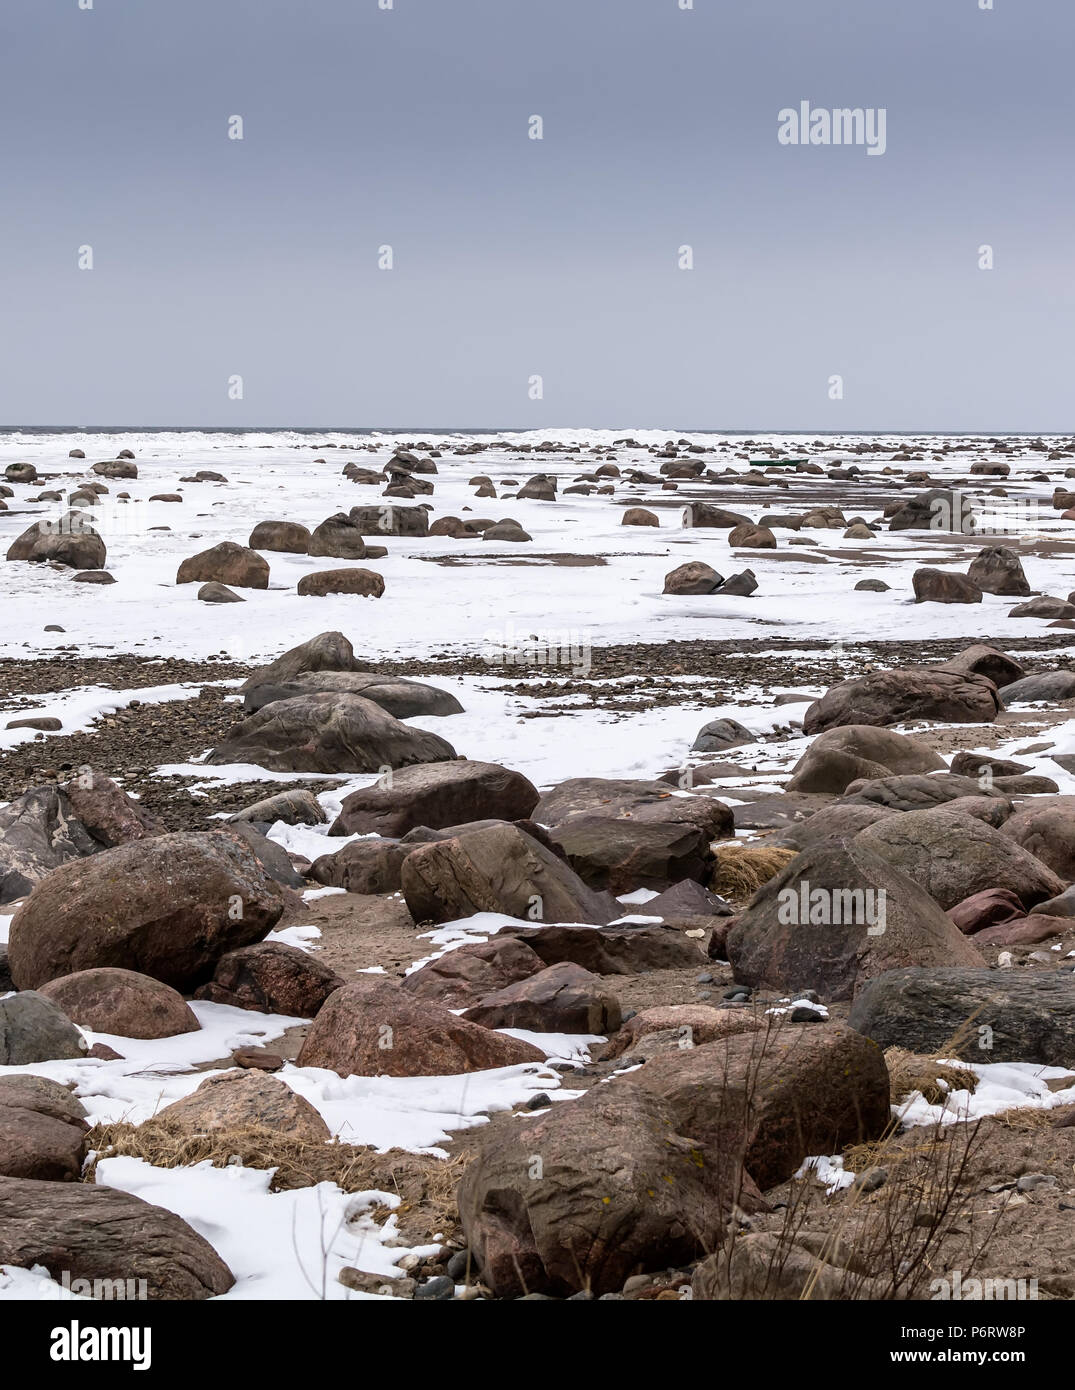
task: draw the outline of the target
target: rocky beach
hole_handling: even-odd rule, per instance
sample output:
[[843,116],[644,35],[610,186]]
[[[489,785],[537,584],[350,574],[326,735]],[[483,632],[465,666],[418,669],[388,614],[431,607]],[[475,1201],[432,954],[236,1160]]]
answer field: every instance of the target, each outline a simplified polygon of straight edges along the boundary
[[758,435],[612,430],[443,433],[42,431],[0,433],[0,579],[5,597],[0,670],[0,1300],[99,1297],[101,1279],[133,1280],[149,1300],[935,1300],[957,1279],[1059,1301],[1075,1297],[1075,445],[1072,436]]

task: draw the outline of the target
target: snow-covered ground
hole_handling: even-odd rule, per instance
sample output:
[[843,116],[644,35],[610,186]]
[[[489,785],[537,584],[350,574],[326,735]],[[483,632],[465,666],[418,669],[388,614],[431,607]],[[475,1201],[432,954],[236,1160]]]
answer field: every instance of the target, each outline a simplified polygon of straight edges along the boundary
[[[563,497],[563,488],[602,461],[592,454],[492,452],[462,457],[447,452],[473,437],[425,437],[441,451],[432,499],[435,515],[514,517],[532,535],[532,544],[451,539],[387,537],[388,557],[369,564],[386,579],[383,599],[297,597],[295,586],[304,574],[346,562],[271,552],[269,590],[244,590],[245,606],[199,604],[196,585],[174,585],[181,560],[226,538],[243,544],[260,520],[287,519],[313,526],[339,510],[381,503],[382,487],[355,485],[340,475],[345,462],[373,468],[387,461],[402,436],[376,436],[377,454],[341,447],[370,442],[365,435],[183,434],[0,436],[0,468],[22,460],[61,477],[18,488],[0,517],[0,541],[4,548],[34,520],[63,514],[62,503],[27,504],[28,495],[94,478],[90,465],[128,447],[137,455],[137,480],[103,480],[111,491],[91,510],[117,584],[105,587],[77,585],[66,575],[19,564],[4,574],[5,593],[20,621],[0,628],[0,654],[22,656],[73,643],[84,656],[119,651],[202,658],[225,651],[240,661],[267,657],[326,628],[348,631],[359,653],[377,657],[451,652],[479,656],[526,634],[562,633],[591,645],[693,638],[788,637],[834,640],[909,639],[963,633],[968,620],[960,605],[915,605],[909,584],[914,568],[951,556],[951,545],[884,531],[868,542],[844,540],[840,530],[802,530],[818,547],[789,547],[790,532],[778,532],[779,553],[730,551],[723,532],[685,529],[677,496],[655,486],[617,487],[617,500],[598,495]],[[1052,485],[1029,480],[1046,465],[1037,453],[1013,459],[1007,499],[988,499],[1022,534],[1071,535],[1050,504]],[[704,559],[724,575],[750,565],[760,587],[750,599],[663,596],[663,575],[688,559]],[[476,500],[468,479],[478,474],[520,482],[541,471],[560,479],[560,501]],[[1075,545],[1069,554],[1023,560],[1031,585],[1064,595],[1075,586]],[[987,594],[973,622],[996,637],[1037,631],[1033,620],[1006,618],[1011,601]],[[722,488],[722,504],[752,516],[787,509],[786,494],[772,486],[758,493]],[[486,437],[535,445],[547,439],[606,446],[631,431],[567,431]],[[702,457],[709,467],[749,471],[741,441],[720,436],[681,436],[723,451]],[[994,457],[987,448],[934,461],[929,438],[920,467],[939,477],[965,477],[972,461]],[[882,559],[890,593],[851,593],[855,579],[873,572],[851,562],[863,551]],[[622,527],[622,496],[659,506],[660,528]],[[568,553],[602,557],[607,563],[580,569],[546,562],[522,567],[487,562]],[[661,461],[646,451],[618,448],[616,465],[656,473]],[[825,458],[850,461],[855,440],[830,439]],[[228,483],[179,483],[200,468],[220,472]],[[636,431],[640,444],[681,438],[677,432]],[[1019,517],[1018,507],[1030,498],[1042,503],[1028,527]],[[794,457],[806,440],[770,436]],[[182,492],[182,503],[149,502],[151,495]],[[977,478],[974,493],[983,495],[1001,479]],[[898,451],[908,442],[893,436],[879,441]],[[859,465],[875,473],[881,458],[862,458]],[[74,446],[86,451],[85,463],[66,458]],[[869,521],[880,509],[865,502],[861,512]],[[463,559],[451,565],[433,563],[446,555]],[[45,624],[59,624],[64,633],[44,633]],[[821,503],[828,480],[816,477]],[[681,482],[684,499],[697,491]],[[907,496],[922,489],[903,483]]]

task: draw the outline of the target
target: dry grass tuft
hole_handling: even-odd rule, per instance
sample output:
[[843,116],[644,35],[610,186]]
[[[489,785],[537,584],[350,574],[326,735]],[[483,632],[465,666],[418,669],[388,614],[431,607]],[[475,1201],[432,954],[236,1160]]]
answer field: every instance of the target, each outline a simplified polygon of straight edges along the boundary
[[710,884],[712,891],[736,901],[746,901],[766,882],[780,872],[797,855],[794,850],[729,842],[713,845],[715,862]]
[[[401,1203],[395,1210],[401,1231],[417,1233],[420,1243],[427,1243],[437,1233],[449,1238],[459,1229],[456,1190],[469,1154],[443,1159],[394,1149],[385,1153],[336,1141],[314,1144],[259,1125],[194,1134],[162,1115],[137,1126],[123,1123],[94,1126],[87,1136],[89,1148],[97,1152],[83,1179],[93,1183],[96,1163],[103,1158],[132,1155],[160,1168],[189,1166],[207,1161],[217,1168],[234,1163],[257,1169],[275,1169],[269,1190],[282,1192],[330,1181],[348,1193],[375,1190],[398,1194]],[[375,1219],[382,1221],[391,1213],[386,1206],[374,1212]]]
[[1056,1111],[1037,1107],[1019,1107],[995,1114],[992,1118],[998,1123],[1009,1129],[1020,1131],[1034,1131],[1052,1128],[1056,1117]]
[[893,1102],[901,1100],[913,1091],[920,1091],[929,1104],[939,1104],[951,1091],[960,1090],[975,1091],[978,1081],[976,1074],[970,1069],[951,1062],[941,1062],[932,1057],[912,1053],[896,1046],[886,1050],[885,1059],[890,1075]]

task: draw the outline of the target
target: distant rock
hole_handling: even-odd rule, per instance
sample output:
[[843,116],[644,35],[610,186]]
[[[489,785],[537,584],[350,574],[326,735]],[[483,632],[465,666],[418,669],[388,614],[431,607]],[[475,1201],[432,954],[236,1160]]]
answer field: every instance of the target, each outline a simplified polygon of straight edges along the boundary
[[177,573],[176,583],[218,583],[229,586],[267,589],[269,577],[269,564],[253,549],[225,541],[183,561]]

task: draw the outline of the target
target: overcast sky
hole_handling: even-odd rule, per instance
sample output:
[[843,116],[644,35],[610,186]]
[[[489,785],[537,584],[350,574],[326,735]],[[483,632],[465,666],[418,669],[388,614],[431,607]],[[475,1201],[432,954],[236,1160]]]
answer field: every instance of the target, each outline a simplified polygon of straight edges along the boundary
[[[0,422],[7,424],[132,424],[456,427],[600,426],[737,429],[1071,431],[1075,357],[1074,0],[869,0],[673,0],[393,0],[143,0],[3,0],[0,168]],[[886,147],[780,144],[779,111],[811,107],[884,109]],[[980,246],[993,247],[994,269],[979,269]],[[228,139],[231,116],[243,118],[243,140]],[[378,268],[381,246],[392,246],[394,269]],[[680,247],[692,247],[694,269],[679,269]],[[528,138],[533,115],[543,118],[543,140]],[[80,247],[92,247],[93,269],[79,269]],[[229,399],[229,379],[240,376],[243,399]]]

